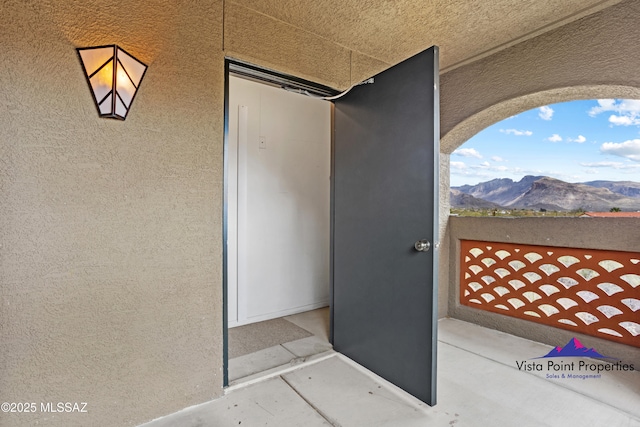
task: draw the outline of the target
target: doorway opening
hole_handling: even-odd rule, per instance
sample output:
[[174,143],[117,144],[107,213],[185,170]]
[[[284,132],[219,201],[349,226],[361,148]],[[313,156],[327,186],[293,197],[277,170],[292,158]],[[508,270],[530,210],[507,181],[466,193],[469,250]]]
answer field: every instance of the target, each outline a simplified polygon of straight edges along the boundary
[[225,386],[272,368],[331,349],[329,342],[329,299],[331,123],[331,103],[293,92],[307,92],[319,97],[336,94],[332,89],[281,74],[269,72],[246,64],[228,60],[226,64],[225,113],[225,171],[224,336]]
[[[251,271],[242,262],[265,265],[264,274],[248,281],[254,288],[247,293],[237,292],[236,322],[250,319],[256,321],[293,313],[301,308],[312,309],[314,304],[330,305],[330,338],[337,351],[430,405],[435,405],[437,332],[438,198],[439,133],[438,48],[434,46],[374,76],[371,84],[357,85],[337,96],[323,96],[334,104],[296,95],[283,102],[268,102],[267,87],[262,87],[254,107],[238,104],[234,107],[226,96],[227,128],[225,170],[226,194],[225,207],[231,207],[230,197],[254,185],[267,191],[258,204],[238,196],[238,213],[225,211],[225,261],[229,266],[224,275],[226,309],[232,309],[231,274]],[[260,161],[238,167],[239,184],[235,190],[229,181],[234,128],[239,139]],[[237,268],[229,258],[232,226],[228,223],[243,212],[255,215],[260,226],[238,234],[239,253]],[[293,279],[288,293],[275,294],[260,287],[268,281],[282,287],[285,279]],[[279,303],[301,296],[327,297],[323,304],[313,299],[296,300],[295,310]],[[297,117],[303,101],[320,107],[321,112]],[[285,257],[267,259],[286,235],[291,239],[283,248]],[[323,284],[310,292],[304,291],[308,278]],[[250,111],[258,111],[257,131],[252,131]],[[278,119],[279,110],[272,107],[279,103],[288,114],[281,123]],[[237,106],[238,128],[231,125],[230,117]],[[224,312],[225,332],[234,313]],[[255,309],[269,303],[276,304],[273,310]],[[267,208],[272,205],[281,210],[271,215]],[[306,131],[301,135],[289,134],[294,128]],[[229,88],[232,78],[227,76],[227,95],[234,93]],[[328,199],[317,212],[310,208]],[[267,237],[259,237],[255,230],[267,231]],[[263,128],[274,132],[276,139],[265,134]],[[275,280],[266,280],[271,272],[278,273]],[[263,171],[259,178],[251,178],[256,171]],[[277,95],[294,95],[277,89]],[[293,91],[311,92],[294,86]],[[243,155],[242,149],[234,151],[238,157]],[[225,356],[229,342],[225,335]],[[236,229],[242,230],[241,218]]]

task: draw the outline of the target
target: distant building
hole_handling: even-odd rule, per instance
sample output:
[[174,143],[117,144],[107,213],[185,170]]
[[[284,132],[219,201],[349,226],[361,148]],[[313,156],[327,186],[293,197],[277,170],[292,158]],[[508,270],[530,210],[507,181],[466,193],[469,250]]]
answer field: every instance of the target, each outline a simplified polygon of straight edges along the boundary
[[640,212],[586,212],[579,217],[584,218],[590,217],[593,218],[618,218],[622,217],[631,218],[640,218]]

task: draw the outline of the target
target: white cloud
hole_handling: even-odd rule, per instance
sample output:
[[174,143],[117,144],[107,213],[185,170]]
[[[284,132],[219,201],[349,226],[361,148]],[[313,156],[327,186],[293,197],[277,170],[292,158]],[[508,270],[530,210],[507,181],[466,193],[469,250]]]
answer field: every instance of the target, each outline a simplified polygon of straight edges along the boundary
[[482,155],[476,150],[472,148],[462,148],[455,150],[452,154],[464,157],[474,157],[480,159],[482,158]]
[[602,99],[597,100],[598,106],[591,108],[588,113],[592,118],[603,112],[613,112],[618,114],[611,114],[608,120],[612,124],[618,126],[629,126],[633,125],[640,126],[640,100],[624,99]]
[[601,162],[581,162],[580,165],[586,167],[593,168],[602,167],[606,167],[619,168],[624,166],[624,163],[620,162],[616,162],[605,161]]
[[553,142],[559,142],[563,140],[561,136],[557,134],[553,134],[552,136],[547,138],[548,141]]
[[593,107],[589,110],[588,114],[593,117],[602,112],[607,111],[615,111],[615,105],[616,101],[613,99],[597,99],[598,107]]
[[517,136],[529,136],[534,135],[532,131],[525,130],[509,129],[500,129],[500,132],[507,134],[511,134]]
[[609,122],[613,124],[614,125],[621,126],[640,125],[640,118],[635,117],[630,115],[624,116],[611,115],[609,118]]
[[[451,174],[461,186],[464,182],[468,183],[472,180],[487,181],[492,179],[509,177],[513,179],[519,179],[524,175],[544,175],[570,182],[583,181],[590,179],[609,179],[608,175],[614,173],[618,176],[630,175],[628,176],[637,176],[640,171],[640,161],[634,161],[630,159],[606,160],[594,162],[573,162],[568,158],[565,170],[558,167],[553,169],[533,168],[534,165],[525,165],[515,166],[512,159],[507,163],[498,163],[506,161],[500,156],[492,156],[481,162],[466,163],[462,162],[451,162]],[[553,139],[562,141],[585,142],[589,141],[583,134],[575,137],[562,139],[559,135],[555,134]],[[622,150],[618,147],[603,146],[603,153],[614,154],[610,151]],[[571,169],[570,164],[580,165],[580,173]]]
[[554,111],[551,107],[547,106],[544,106],[539,108],[539,117],[543,119],[544,120],[551,120],[553,115]]
[[482,169],[493,170],[492,166],[491,168],[491,163],[487,162],[481,162],[483,163],[479,163],[476,165],[471,165],[469,166],[473,169]]
[[589,115],[594,116],[603,112],[607,111],[611,111],[619,113],[640,113],[640,100],[626,99],[598,99],[598,107],[592,107],[590,111],[589,110]]
[[631,160],[640,162],[640,139],[633,139],[635,140],[630,140],[620,143],[607,142],[602,145],[600,149],[602,153],[615,155],[626,158]]
[[581,162],[580,165],[584,167],[593,168],[612,168],[618,170],[624,170],[626,169],[631,170],[640,169],[640,164],[628,163],[608,161],[603,161],[599,162]]
[[582,135],[579,135],[578,137],[574,139],[575,138],[568,138],[568,141],[573,142],[579,143],[583,143],[586,142],[586,138]]

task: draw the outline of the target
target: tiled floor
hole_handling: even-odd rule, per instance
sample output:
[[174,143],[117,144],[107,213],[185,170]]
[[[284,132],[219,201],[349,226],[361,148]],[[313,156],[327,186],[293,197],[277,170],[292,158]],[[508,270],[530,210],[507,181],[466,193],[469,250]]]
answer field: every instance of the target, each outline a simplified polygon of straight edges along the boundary
[[640,372],[608,372],[599,379],[548,379],[545,372],[525,372],[517,369],[516,361],[527,360],[547,353],[551,347],[452,319],[439,321],[438,373],[438,403],[434,408],[426,405],[341,355],[332,351],[312,356],[301,364],[258,374],[229,389],[224,397],[148,423],[145,427],[273,426],[284,427],[291,426],[392,427],[467,426],[568,427],[577,426],[640,427]]
[[251,380],[255,374],[260,374],[279,367],[295,366],[305,362],[311,356],[329,351],[332,347],[328,340],[329,326],[329,307],[284,317],[288,321],[314,334],[313,336],[289,342],[235,358],[229,360],[229,380],[231,386]]
[[327,342],[329,341],[329,333],[330,311],[329,307],[322,308],[302,313],[284,317],[287,320],[323,339]]

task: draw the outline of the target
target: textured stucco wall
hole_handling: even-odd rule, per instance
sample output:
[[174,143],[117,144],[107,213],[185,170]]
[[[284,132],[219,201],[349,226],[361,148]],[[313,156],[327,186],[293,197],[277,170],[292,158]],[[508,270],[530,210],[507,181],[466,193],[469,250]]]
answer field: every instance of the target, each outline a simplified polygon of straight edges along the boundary
[[492,124],[523,111],[546,104],[571,100],[604,97],[617,97],[640,98],[640,57],[631,53],[637,51],[637,41],[640,37],[640,2],[628,0],[519,44],[468,65],[455,69],[441,76],[441,151],[449,154],[475,134]]
[[[0,28],[0,286],[0,401],[45,402],[87,402],[88,414],[0,414],[0,425],[134,425],[222,395],[222,231],[224,55],[237,58],[336,87],[346,87],[384,68],[388,65],[227,1],[153,1],[123,0],[114,2],[55,0],[36,2],[2,0],[0,10],[4,23]],[[98,118],[74,48],[116,43],[150,66],[126,122]]]
[[[0,155],[0,401],[88,402],[88,414],[0,414],[0,425],[134,425],[216,397],[222,394],[222,251],[223,59],[225,55],[343,89],[391,65],[227,0],[122,0],[110,2],[91,0],[0,1]],[[458,125],[471,136],[483,127],[465,120],[513,98],[553,87],[590,83],[638,85],[637,60],[633,55],[614,56],[616,52],[633,52],[638,35],[638,3],[628,1],[612,9],[480,61],[441,76],[442,132],[448,135]],[[129,116],[125,122],[98,119],[74,48],[116,42],[150,66]],[[442,167],[443,214],[448,206],[447,156]],[[440,283],[446,283],[448,264],[444,239]],[[441,316],[447,306],[445,289],[440,298]],[[455,149],[445,136],[443,152]],[[502,112],[491,117],[496,121],[513,113]],[[443,240],[449,231],[446,222],[441,226]]]
[[640,367],[640,350],[633,347],[602,339],[515,318],[460,305],[459,301],[460,283],[460,239],[496,242],[517,243],[534,245],[636,252],[640,249],[640,220],[631,218],[507,218],[453,217],[450,220],[450,251],[448,259],[450,265],[449,316],[554,346],[562,346],[575,336],[598,348],[605,349],[608,356],[615,357]]
[[[270,69],[286,73],[339,89],[345,89],[387,68],[391,65],[349,49],[328,39],[294,26],[231,1],[225,1],[224,47],[226,56],[245,61]],[[308,7],[304,2],[289,5],[300,11]]]
[[[222,394],[221,263],[222,150],[223,92],[222,1],[32,1],[4,0],[0,4],[0,168],[0,401],[35,402],[43,402],[87,402],[87,414],[0,414],[1,426],[63,425],[133,425]],[[115,42],[150,66],[126,122],[99,119],[74,48]]]
[[[640,37],[640,1],[625,1],[611,7],[506,49],[502,51],[441,75],[441,165],[443,172],[449,169],[449,154],[483,129],[501,120],[524,111],[547,104],[580,99],[609,98],[640,98],[640,56],[631,54],[637,50],[637,41]],[[448,232],[449,193],[447,184],[441,186],[442,223],[440,227]],[[441,289],[446,287],[445,283],[455,280],[454,276],[446,277],[441,273]],[[447,271],[448,259],[443,256],[441,262],[441,272]],[[453,289],[449,286],[450,295],[455,295]],[[441,292],[441,301],[448,296]]]
[[449,279],[450,272],[449,267],[450,240],[448,223],[450,212],[450,156],[446,154],[441,153],[440,162],[440,178],[439,189],[440,193],[439,216],[439,234],[440,246],[438,272],[438,286],[438,317],[443,318],[448,316],[448,303],[450,290]]

